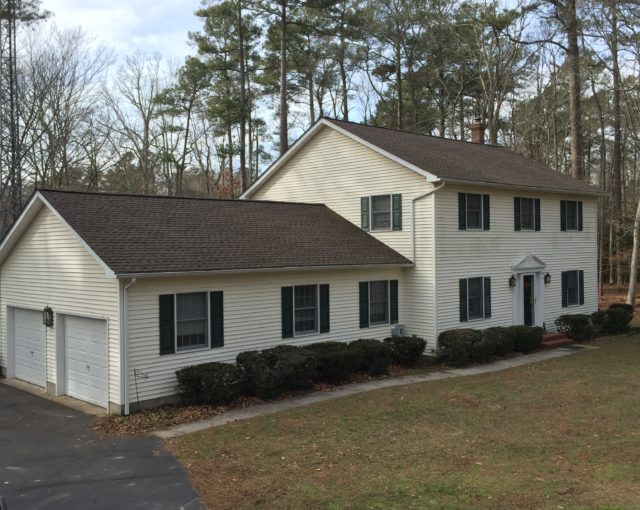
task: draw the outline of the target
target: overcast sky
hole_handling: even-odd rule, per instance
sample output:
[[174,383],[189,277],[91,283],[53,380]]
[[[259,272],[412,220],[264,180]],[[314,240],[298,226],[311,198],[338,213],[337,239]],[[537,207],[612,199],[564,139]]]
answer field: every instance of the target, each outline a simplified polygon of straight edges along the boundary
[[54,22],[60,27],[81,27],[89,34],[112,48],[120,58],[139,50],[150,53],[156,52],[167,58],[177,59],[181,62],[187,54],[191,52],[187,42],[187,32],[201,29],[201,24],[193,12],[202,5],[200,0],[42,0],[42,7],[52,12]]

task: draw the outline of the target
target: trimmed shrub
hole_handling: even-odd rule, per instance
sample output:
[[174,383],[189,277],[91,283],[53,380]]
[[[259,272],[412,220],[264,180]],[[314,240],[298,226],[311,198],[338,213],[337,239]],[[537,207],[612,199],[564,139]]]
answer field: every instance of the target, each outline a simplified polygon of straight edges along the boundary
[[318,381],[330,383],[340,382],[345,379],[351,374],[359,370],[357,363],[359,359],[355,352],[348,348],[347,343],[339,342],[327,341],[329,342],[320,342],[307,345],[305,349],[315,353],[317,357],[317,377]]
[[363,371],[372,376],[387,374],[392,361],[392,350],[389,345],[374,339],[359,339],[348,344],[348,348],[354,356],[354,362],[359,371]]
[[394,362],[402,366],[410,366],[414,365],[418,362],[422,355],[426,346],[426,341],[423,339],[416,336],[411,336],[409,337],[389,337],[384,339],[384,343],[388,345],[391,348],[392,358]]
[[593,326],[596,332],[600,333],[601,332],[606,332],[607,322],[607,312],[603,310],[599,310],[592,313],[590,317]]
[[239,398],[244,392],[246,388],[244,373],[241,368],[235,365],[226,363],[211,362],[204,364],[189,366],[175,372],[183,402],[189,404],[205,404],[218,405],[227,404]]
[[493,354],[500,356],[502,356],[514,351],[515,341],[513,329],[506,327],[492,327],[482,331],[484,339],[493,346]]
[[438,345],[437,356],[440,360],[453,366],[464,366],[476,360],[476,357],[479,350],[475,345],[482,341],[483,336],[481,331],[470,329],[453,329],[442,332],[438,338]]
[[539,327],[533,327],[520,325],[518,326],[512,326],[508,327],[509,333],[513,335],[514,345],[514,349],[516,352],[527,353],[532,352],[540,348],[544,332],[543,328]]
[[624,332],[628,330],[629,324],[633,318],[633,312],[634,310],[632,305],[620,303],[615,303],[610,305],[606,313],[607,320],[605,328],[607,332],[615,334]]
[[261,356],[259,351],[248,351],[237,354],[236,363],[242,370],[245,376],[247,383],[247,392],[265,399],[270,399],[279,395],[285,391],[282,382],[281,378],[274,368],[267,363],[265,359]]
[[[555,323],[559,331],[564,333],[570,338],[577,341],[585,341],[594,337],[596,333],[596,330],[590,316],[585,314],[566,314],[560,316],[556,319]],[[602,316],[599,316],[595,319],[602,320]],[[605,315],[604,320],[605,325],[607,320]]]

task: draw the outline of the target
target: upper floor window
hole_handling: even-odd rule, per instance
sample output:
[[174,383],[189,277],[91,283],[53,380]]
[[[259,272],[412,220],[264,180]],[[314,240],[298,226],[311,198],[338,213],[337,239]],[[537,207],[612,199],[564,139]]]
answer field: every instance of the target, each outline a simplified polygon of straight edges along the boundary
[[560,204],[561,220],[561,231],[583,231],[583,208],[582,201],[561,200]]
[[540,210],[540,199],[520,197],[514,197],[514,230],[519,231],[538,231],[541,229]]
[[402,230],[402,194],[387,194],[381,195],[361,197],[361,226],[363,230],[380,231],[388,231],[392,230],[397,231]]
[[485,194],[463,193],[458,193],[459,224],[459,230],[490,230],[490,196]]

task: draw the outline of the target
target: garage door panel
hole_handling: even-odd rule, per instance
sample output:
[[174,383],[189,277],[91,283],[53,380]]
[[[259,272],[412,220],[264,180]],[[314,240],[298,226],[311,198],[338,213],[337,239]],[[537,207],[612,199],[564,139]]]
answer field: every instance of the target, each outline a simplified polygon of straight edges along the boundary
[[46,358],[45,354],[46,344],[46,331],[42,321],[41,311],[14,308],[14,341],[15,363],[15,374],[16,378],[44,387],[46,383]]
[[106,321],[73,316],[65,316],[66,374],[66,389],[68,395],[102,406],[106,406],[108,398],[107,389],[107,344]]

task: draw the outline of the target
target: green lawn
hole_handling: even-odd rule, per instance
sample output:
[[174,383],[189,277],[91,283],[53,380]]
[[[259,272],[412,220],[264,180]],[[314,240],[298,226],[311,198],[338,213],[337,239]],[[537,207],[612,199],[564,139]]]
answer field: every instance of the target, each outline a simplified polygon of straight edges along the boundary
[[509,509],[540,508],[640,508],[640,334],[597,342],[595,350],[503,372],[381,390],[230,425],[169,441],[169,447],[178,455],[209,508],[348,509],[502,508]]

